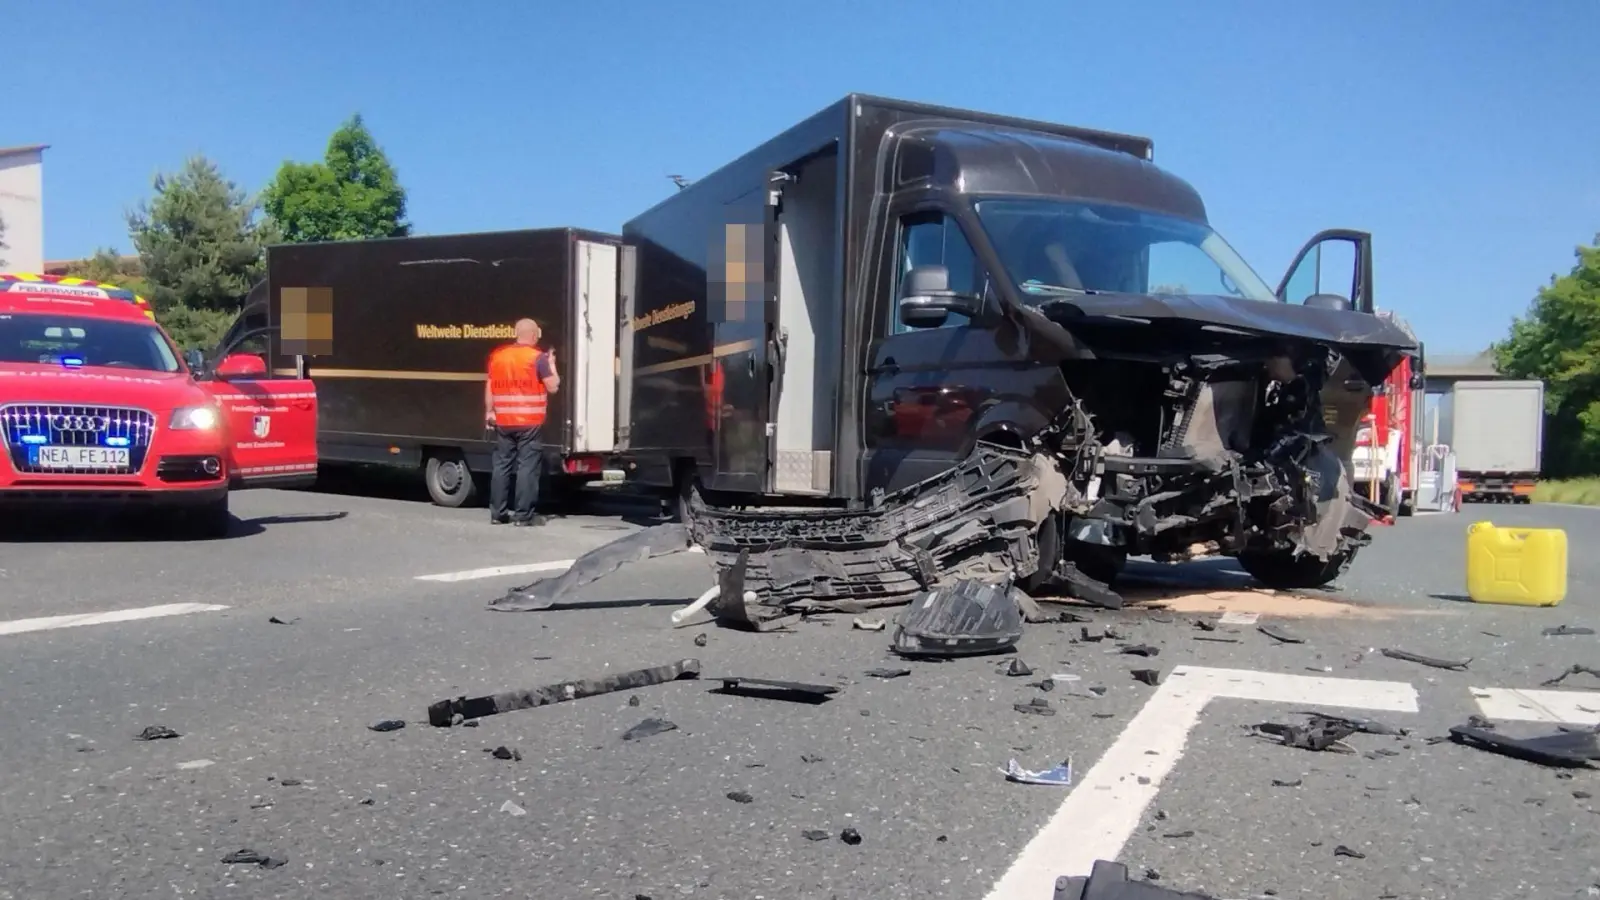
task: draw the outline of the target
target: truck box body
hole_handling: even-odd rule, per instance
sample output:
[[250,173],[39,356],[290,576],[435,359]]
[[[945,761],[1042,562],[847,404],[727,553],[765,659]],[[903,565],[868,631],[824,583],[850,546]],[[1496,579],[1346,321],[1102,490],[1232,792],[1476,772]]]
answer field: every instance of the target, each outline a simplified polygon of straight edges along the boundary
[[[511,342],[516,319],[531,316],[542,326],[541,348],[554,351],[563,385],[551,401],[542,441],[554,458],[605,457],[614,451],[618,241],[616,237],[563,228],[520,231],[284,245],[269,247],[265,291],[272,321],[283,326],[270,363],[275,369],[293,371],[301,354],[320,398],[319,445],[324,461],[418,465],[440,453],[463,459],[473,472],[488,472],[491,448],[482,414],[487,355],[497,346]],[[305,346],[287,346],[295,332],[307,337]],[[584,474],[600,474],[591,460],[578,467]]]
[[[896,132],[949,130],[955,140],[983,140],[962,128],[1001,128],[1060,138],[1103,152],[1151,159],[1153,145],[1146,138],[851,94],[624,224],[621,434],[643,484],[670,486],[692,463],[704,487],[719,491],[853,500],[887,481],[870,475],[862,413],[873,405],[863,381],[873,338],[894,313],[871,301],[890,288],[878,257],[895,249],[880,238],[883,193],[941,177],[935,168],[945,164],[932,144]],[[1064,173],[1027,170],[1027,147],[1001,147],[1006,158],[971,168],[991,176],[993,189],[1047,192]],[[906,453],[890,482],[905,485],[950,467],[957,455],[940,447],[928,454]],[[1125,184],[1081,184],[1079,194],[1114,193]],[[773,384],[768,367],[775,361],[781,376]]]
[[1544,409],[1544,384],[1537,380],[1486,380],[1458,382],[1440,406],[1441,429],[1449,435],[1464,499],[1478,499],[1482,496],[1514,495],[1520,498],[1529,496],[1541,470]]

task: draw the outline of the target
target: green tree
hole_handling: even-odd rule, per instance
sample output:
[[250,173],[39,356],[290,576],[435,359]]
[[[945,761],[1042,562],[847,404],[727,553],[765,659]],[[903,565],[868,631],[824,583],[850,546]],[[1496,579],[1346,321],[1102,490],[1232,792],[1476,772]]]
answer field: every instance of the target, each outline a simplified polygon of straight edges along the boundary
[[408,236],[411,226],[406,220],[406,195],[391,164],[357,113],[338,128],[330,138],[323,162],[310,163],[284,162],[262,197],[268,218],[276,224],[287,242],[301,242]]
[[1581,246],[1576,249],[1577,262],[1569,274],[1551,278],[1550,284],[1540,289],[1525,315],[1514,320],[1508,339],[1492,346],[1498,370],[1511,377],[1543,379],[1546,388],[1545,470],[1551,476],[1568,476],[1600,473],[1600,246]]
[[175,176],[159,175],[154,180],[155,197],[127,216],[131,236],[138,253],[157,318],[184,348],[210,346],[237,312],[250,289],[264,274],[263,244],[273,239],[272,231],[257,220],[258,207],[209,160],[198,156],[190,158]]
[[66,269],[66,275],[82,278],[101,283],[109,283],[132,291],[136,294],[149,299],[151,288],[143,276],[142,268],[138,259],[126,259],[112,249],[100,247],[90,258],[72,263]]

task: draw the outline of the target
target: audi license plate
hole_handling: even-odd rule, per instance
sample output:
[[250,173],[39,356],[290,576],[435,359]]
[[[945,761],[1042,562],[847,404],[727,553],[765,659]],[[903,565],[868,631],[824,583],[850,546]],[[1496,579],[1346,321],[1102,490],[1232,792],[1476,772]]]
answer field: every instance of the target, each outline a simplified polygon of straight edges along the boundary
[[41,468],[56,469],[103,469],[126,468],[130,466],[130,451],[126,448],[87,446],[61,446],[41,445],[29,449],[33,464]]

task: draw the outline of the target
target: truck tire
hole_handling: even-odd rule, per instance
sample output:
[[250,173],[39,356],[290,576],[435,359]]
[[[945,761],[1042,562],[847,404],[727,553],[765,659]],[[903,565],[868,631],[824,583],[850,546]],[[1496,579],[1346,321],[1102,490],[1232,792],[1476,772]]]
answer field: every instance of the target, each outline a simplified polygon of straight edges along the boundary
[[1289,550],[1247,551],[1238,556],[1239,566],[1265,587],[1280,590],[1308,589],[1322,587],[1334,581],[1354,557],[1355,553],[1337,554],[1324,561],[1308,554],[1296,556]]
[[425,466],[425,479],[429,495],[434,504],[448,508],[461,508],[472,502],[478,494],[476,481],[463,456],[456,452],[448,451],[430,454]]

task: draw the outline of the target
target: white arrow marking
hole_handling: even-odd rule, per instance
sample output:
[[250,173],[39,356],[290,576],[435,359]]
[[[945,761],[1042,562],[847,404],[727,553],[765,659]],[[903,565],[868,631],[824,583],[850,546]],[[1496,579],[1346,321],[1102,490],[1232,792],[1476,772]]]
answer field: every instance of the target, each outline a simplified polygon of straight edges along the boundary
[[1328,707],[1414,713],[1418,711],[1417,691],[1408,683],[1292,675],[1243,670],[1178,666],[1065,800],[1041,831],[1032,839],[987,896],[987,900],[1038,900],[1052,896],[1057,876],[1088,875],[1096,859],[1114,860],[1138,826],[1144,811],[1182,755],[1186,741],[1206,705],[1215,698],[1231,698]]
[[1600,725],[1600,692],[1482,688],[1472,687],[1471,691],[1483,715],[1491,720],[1506,721],[1526,721],[1582,725]]

